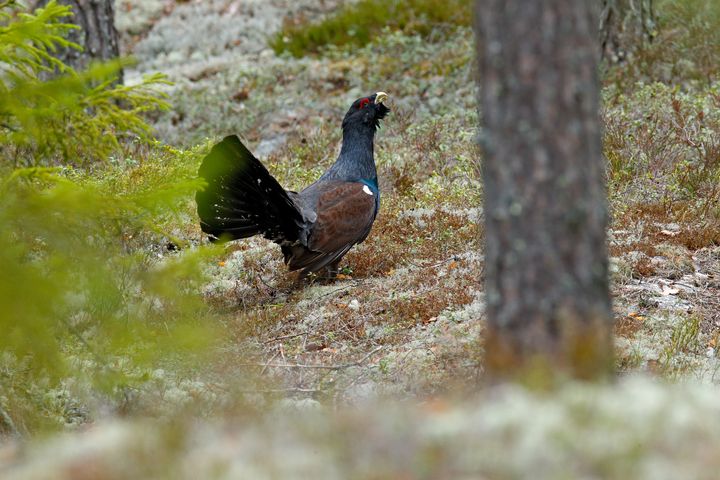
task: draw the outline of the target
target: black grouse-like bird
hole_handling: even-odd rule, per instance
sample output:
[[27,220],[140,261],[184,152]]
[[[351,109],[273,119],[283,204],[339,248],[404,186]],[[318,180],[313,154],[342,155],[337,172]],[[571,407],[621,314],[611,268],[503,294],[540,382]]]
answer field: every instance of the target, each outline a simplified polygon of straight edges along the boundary
[[383,91],[354,101],[342,121],[343,137],[342,147],[336,162],[316,181],[300,192],[286,191],[235,135],[229,136],[213,147],[210,153],[205,157],[199,170],[199,176],[207,182],[207,187],[195,195],[202,230],[210,235],[210,239],[240,239],[260,234],[280,245],[289,270],[301,270],[301,278],[324,269],[327,277],[335,277],[340,260],[353,246],[365,240],[378,212],[380,195],[373,149],[375,133],[381,120],[390,112],[384,104],[388,97]]

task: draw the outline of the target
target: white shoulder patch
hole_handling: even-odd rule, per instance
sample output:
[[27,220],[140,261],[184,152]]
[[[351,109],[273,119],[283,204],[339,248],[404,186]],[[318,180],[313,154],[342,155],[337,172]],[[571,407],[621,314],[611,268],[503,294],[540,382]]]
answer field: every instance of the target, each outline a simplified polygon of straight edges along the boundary
[[373,193],[370,188],[366,185],[363,186],[363,191],[369,195],[373,196]]

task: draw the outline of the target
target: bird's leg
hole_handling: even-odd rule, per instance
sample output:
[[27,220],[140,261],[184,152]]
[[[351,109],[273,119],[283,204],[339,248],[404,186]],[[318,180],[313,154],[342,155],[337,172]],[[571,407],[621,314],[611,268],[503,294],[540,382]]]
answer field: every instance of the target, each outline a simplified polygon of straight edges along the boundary
[[339,272],[339,268],[340,260],[336,260],[336,261],[325,267],[324,271],[323,280],[328,281],[335,280]]
[[295,282],[295,287],[302,287],[310,285],[314,281],[315,277],[313,273],[302,270],[299,273]]
[[328,283],[333,281],[336,279],[339,272],[339,266],[340,260],[338,260],[328,265],[318,272],[306,272],[303,270],[299,272],[295,285],[298,287],[306,286],[316,282],[321,283]]

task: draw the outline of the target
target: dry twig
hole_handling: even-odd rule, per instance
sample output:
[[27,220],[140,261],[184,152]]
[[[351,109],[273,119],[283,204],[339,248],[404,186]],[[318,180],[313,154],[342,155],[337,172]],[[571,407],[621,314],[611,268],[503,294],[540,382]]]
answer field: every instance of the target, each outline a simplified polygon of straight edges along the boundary
[[268,368],[283,368],[306,369],[316,369],[335,370],[339,370],[355,366],[358,366],[362,364],[374,354],[381,350],[384,346],[379,346],[367,354],[358,361],[341,364],[329,365],[319,365],[297,364],[283,364],[261,363],[254,363],[242,364],[241,366]]

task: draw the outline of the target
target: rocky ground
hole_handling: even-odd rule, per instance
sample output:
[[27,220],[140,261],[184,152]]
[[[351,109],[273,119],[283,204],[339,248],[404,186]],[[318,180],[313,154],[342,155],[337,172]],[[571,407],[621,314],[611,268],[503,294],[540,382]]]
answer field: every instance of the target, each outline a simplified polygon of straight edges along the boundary
[[[352,99],[379,90],[390,92],[392,111],[378,137],[377,159],[383,194],[382,211],[369,239],[346,257],[342,277],[333,284],[296,289],[275,246],[259,238],[230,244],[220,262],[208,266],[212,279],[202,293],[231,333],[213,364],[187,373],[158,366],[144,387],[127,399],[121,411],[132,419],[117,419],[118,407],[90,406],[82,432],[26,446],[11,442],[0,448],[0,475],[4,478],[593,478],[711,478],[717,469],[719,384],[717,345],[720,333],[720,249],[716,241],[698,241],[712,226],[678,222],[640,208],[619,194],[612,196],[613,223],[610,238],[618,365],[623,378],[614,386],[569,385],[555,395],[510,388],[476,390],[481,381],[483,314],[480,186],[474,142],[477,122],[473,81],[471,32],[463,28],[436,43],[397,32],[386,32],[369,46],[298,59],[277,55],[267,47],[267,37],[289,19],[318,18],[336,8],[336,1],[212,0],[186,2],[118,0],[118,23],[126,49],[139,63],[125,76],[129,83],[152,71],[165,72],[175,84],[168,89],[174,109],[154,119],[161,140],[177,145],[192,145],[238,132],[288,189],[306,185],[333,161],[339,144],[339,120]],[[177,225],[173,234],[197,243],[202,235],[189,214],[187,224]],[[612,126],[612,108],[605,119]]]

